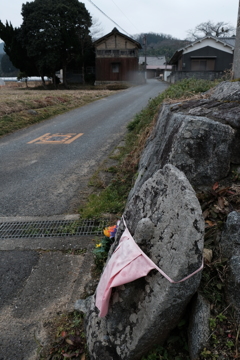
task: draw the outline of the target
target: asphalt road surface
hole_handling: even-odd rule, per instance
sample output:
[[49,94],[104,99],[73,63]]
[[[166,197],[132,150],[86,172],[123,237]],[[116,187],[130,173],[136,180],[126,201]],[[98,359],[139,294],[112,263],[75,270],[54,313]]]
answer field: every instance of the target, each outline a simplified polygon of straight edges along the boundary
[[150,98],[153,98],[166,89],[168,85],[160,81],[154,79],[141,86],[133,87],[108,97],[19,131],[0,139],[0,217],[25,216],[46,216],[73,213],[77,210],[82,189],[87,186],[87,181],[102,160],[106,158],[123,137],[126,130],[126,125],[133,119],[135,114],[141,111],[147,104]]

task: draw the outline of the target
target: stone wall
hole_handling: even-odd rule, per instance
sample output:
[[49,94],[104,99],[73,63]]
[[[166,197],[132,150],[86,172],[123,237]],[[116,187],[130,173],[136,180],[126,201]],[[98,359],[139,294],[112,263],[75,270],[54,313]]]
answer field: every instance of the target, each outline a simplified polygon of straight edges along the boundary
[[167,81],[171,83],[175,83],[186,78],[192,78],[209,80],[213,80],[221,78],[224,76],[224,72],[222,71],[216,72],[218,71],[175,71],[177,72],[173,72],[168,76]]

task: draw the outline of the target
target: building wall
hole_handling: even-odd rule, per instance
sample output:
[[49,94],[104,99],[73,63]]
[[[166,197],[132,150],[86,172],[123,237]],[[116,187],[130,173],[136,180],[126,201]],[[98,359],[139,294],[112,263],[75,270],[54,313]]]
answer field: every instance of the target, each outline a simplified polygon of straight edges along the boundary
[[97,50],[114,49],[124,50],[125,49],[135,49],[136,47],[136,45],[132,42],[116,34],[111,36],[101,43],[96,47]]
[[216,57],[215,60],[215,67],[214,71],[223,71],[229,69],[231,69],[233,61],[233,54],[231,53],[222,51],[218,49],[208,46],[197,50],[183,54],[181,59],[178,63],[182,65],[178,70],[182,69],[184,71],[191,71],[191,61],[192,57],[197,57],[201,58],[208,57]]
[[[108,81],[112,82],[119,81],[133,81],[138,71],[138,58],[121,58],[115,57],[117,58],[96,58],[96,81]],[[120,68],[118,72],[114,72],[112,67],[118,64],[116,67]]]

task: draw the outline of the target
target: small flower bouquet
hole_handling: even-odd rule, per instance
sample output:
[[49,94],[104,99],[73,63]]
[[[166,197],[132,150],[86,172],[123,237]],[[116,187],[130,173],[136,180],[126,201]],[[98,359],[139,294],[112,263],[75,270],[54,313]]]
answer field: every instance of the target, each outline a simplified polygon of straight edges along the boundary
[[109,250],[113,242],[114,242],[114,239],[119,223],[118,221],[117,225],[106,227],[103,231],[104,237],[97,243],[93,252],[95,256],[95,263],[97,267],[102,269],[107,258]]

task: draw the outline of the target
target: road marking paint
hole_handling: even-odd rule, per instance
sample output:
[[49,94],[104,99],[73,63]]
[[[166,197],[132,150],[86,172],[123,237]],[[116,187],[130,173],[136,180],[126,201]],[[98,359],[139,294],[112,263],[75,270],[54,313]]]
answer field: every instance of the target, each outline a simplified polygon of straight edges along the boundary
[[83,135],[83,133],[75,134],[77,133],[61,134],[58,133],[54,134],[47,133],[27,143],[30,144],[34,143],[41,144],[69,144],[71,143],[78,138]]
[[64,142],[67,144],[69,144],[75,140],[83,135],[83,133],[80,133],[78,134],[74,137]]
[[48,135],[50,135],[50,133],[46,133],[46,134],[36,139],[29,142],[27,143],[30,144],[36,142],[39,140],[41,141],[41,139]]

